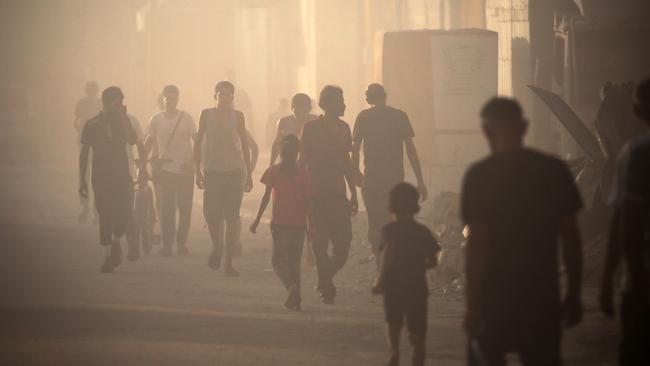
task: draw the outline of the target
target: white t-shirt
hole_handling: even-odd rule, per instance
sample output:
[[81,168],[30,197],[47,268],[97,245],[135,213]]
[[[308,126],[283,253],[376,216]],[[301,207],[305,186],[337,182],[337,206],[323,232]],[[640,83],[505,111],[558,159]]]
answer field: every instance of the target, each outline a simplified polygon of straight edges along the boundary
[[[184,174],[191,173],[193,168],[193,154],[192,141],[197,131],[194,121],[190,115],[184,111],[180,111],[169,119],[163,112],[159,112],[152,117],[146,132],[150,136],[155,139],[159,153],[159,158],[172,160],[163,164],[162,169],[169,172],[179,174]],[[182,113],[178,127],[170,143],[170,137],[179,118],[179,113]]]
[[[144,142],[144,133],[141,125],[139,121],[134,115],[128,114],[128,116],[131,126],[135,133],[138,142]],[[127,144],[126,149],[127,156],[129,164],[129,169],[131,177],[134,179],[136,178],[136,166],[135,162],[134,151],[135,145],[131,145]]]

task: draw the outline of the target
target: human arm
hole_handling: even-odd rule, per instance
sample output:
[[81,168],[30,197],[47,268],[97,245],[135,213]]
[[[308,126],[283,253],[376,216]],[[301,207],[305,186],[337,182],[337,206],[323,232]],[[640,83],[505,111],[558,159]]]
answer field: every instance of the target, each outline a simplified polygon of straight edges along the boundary
[[[351,195],[350,200],[351,215],[356,216],[358,212],[359,207],[357,190],[357,186],[355,182],[358,181],[354,177],[354,172],[348,172],[345,176]],[[348,161],[351,167],[351,161],[348,154]]]
[[237,130],[239,137],[241,145],[244,161],[246,172],[246,178],[245,182],[244,187],[245,192],[249,192],[253,189],[252,174],[252,170],[250,149],[248,141],[246,128],[245,125],[245,119],[242,113],[237,125]]
[[271,151],[270,164],[268,165],[274,165],[279,155],[280,151],[280,143],[284,135],[282,128],[282,119],[277,122],[276,135],[276,136],[272,144]]
[[79,157],[79,178],[80,178],[78,191],[79,195],[83,198],[88,198],[88,187],[86,179],[87,174],[88,170],[88,161],[89,155],[90,145],[86,144],[82,144]]
[[146,135],[146,136],[142,144],[143,152],[142,158],[143,157],[147,160],[149,155],[153,149],[153,148],[156,144],[156,139],[150,135]]
[[365,130],[363,126],[365,125],[362,112],[357,117],[354,128],[352,140],[352,168],[354,171],[359,170],[360,162],[360,153],[361,147],[363,143],[365,134]]
[[360,184],[361,180],[360,174],[354,165],[350,156],[353,151],[353,147],[352,136],[346,123],[345,148],[343,152],[344,168],[344,175],[351,195],[350,200],[351,215],[355,217],[358,212],[357,184]]
[[145,134],[139,121],[135,116],[129,115],[129,119],[132,131],[133,131],[136,137],[136,141],[135,143],[138,154],[138,158],[134,162],[137,168],[139,168],[143,178],[148,178],[146,168],[147,158],[148,152],[145,146]]
[[259,153],[259,149],[258,145],[249,131],[248,130],[246,131],[247,135],[247,139],[248,141],[251,154],[251,172],[254,171],[258,160]]
[[194,152],[195,180],[196,184],[199,189],[204,189],[205,185],[204,182],[204,178],[201,166],[202,156],[202,145],[205,134],[207,120],[206,111],[202,111],[199,120],[199,126],[195,141],[193,148]]
[[407,155],[409,161],[417,180],[417,188],[420,194],[421,201],[425,202],[428,196],[428,191],[425,183],[423,177],[421,166],[415,145],[415,144],[412,138],[407,138],[404,142]]
[[356,214],[358,210],[357,185],[362,185],[362,180],[360,177],[354,178],[355,173],[359,172],[360,150],[363,141],[360,137],[357,141],[356,134],[353,142],[352,151],[351,168],[346,176],[346,179],[348,183],[348,187],[352,195],[351,200],[353,211],[353,215],[357,215]]
[[300,137],[301,147],[298,159],[298,165],[302,167],[307,167],[311,159],[312,152],[311,135],[309,124],[305,124],[302,135]]
[[252,233],[256,233],[257,228],[260,222],[261,218],[269,203],[272,191],[272,185],[266,185],[265,192],[261,200],[256,217],[253,221],[250,226],[250,230]]
[[157,152],[158,147],[157,146],[157,124],[153,121],[155,121],[153,116],[149,121],[149,122],[146,128],[144,142],[143,141],[144,153],[145,153],[144,157],[148,160],[149,154],[153,152],[153,157],[157,157],[158,153]]
[[388,270],[392,264],[394,257],[394,249],[390,243],[384,243],[383,248],[380,254],[381,256],[379,273],[371,290],[372,294],[382,294],[385,289],[385,283]]
[[560,232],[563,257],[568,279],[568,287],[566,296],[563,305],[564,319],[566,327],[572,327],[580,323],[582,319],[581,291],[583,262],[582,251],[582,242],[578,228],[577,222],[576,213],[572,213],[565,216],[561,223]]

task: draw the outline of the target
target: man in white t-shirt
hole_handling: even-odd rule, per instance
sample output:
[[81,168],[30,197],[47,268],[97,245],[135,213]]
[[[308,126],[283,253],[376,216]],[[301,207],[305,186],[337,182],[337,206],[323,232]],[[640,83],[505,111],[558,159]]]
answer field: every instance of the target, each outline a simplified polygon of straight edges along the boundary
[[[173,85],[168,85],[163,90],[163,111],[156,114],[152,117],[146,132],[147,138],[145,145],[148,149],[155,144],[159,155],[152,158],[154,177],[158,182],[161,192],[161,202],[160,213],[163,248],[160,253],[165,256],[172,256],[172,248],[175,242],[177,246],[177,253],[183,255],[188,254],[187,241],[190,227],[194,185],[193,144],[196,134],[196,126],[192,118],[187,112],[177,109],[179,98],[179,89]],[[179,218],[178,227],[176,227],[176,213],[177,209]]]

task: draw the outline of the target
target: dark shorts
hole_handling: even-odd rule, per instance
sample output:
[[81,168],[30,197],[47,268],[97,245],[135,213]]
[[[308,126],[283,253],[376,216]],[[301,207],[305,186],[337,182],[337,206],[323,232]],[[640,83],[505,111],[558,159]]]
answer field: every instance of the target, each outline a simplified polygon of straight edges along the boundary
[[120,237],[126,233],[133,209],[133,198],[134,194],[132,185],[129,181],[112,184],[101,185],[93,184],[94,202],[99,218],[100,245],[108,245],[112,244],[114,236]]
[[410,334],[423,338],[426,336],[427,322],[427,295],[420,295],[389,293],[384,294],[384,301],[385,319],[389,324],[401,327],[404,323],[405,318],[407,330]]
[[243,186],[244,172],[241,170],[236,170],[223,172],[206,170],[204,173],[205,182],[204,203],[204,215],[206,220],[210,223],[216,222],[219,220],[235,220],[239,218],[241,205],[243,197]]

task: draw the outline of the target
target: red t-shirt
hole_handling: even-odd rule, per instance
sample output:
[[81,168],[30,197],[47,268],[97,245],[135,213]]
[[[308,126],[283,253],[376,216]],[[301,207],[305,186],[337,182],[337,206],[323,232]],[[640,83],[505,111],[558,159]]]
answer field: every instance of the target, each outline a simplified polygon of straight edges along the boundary
[[272,223],[277,225],[296,226],[306,226],[307,205],[307,201],[312,194],[311,184],[309,174],[305,168],[299,168],[293,173],[289,175],[282,172],[280,165],[274,165],[266,170],[261,179],[262,183],[272,188],[273,209],[272,210]]

